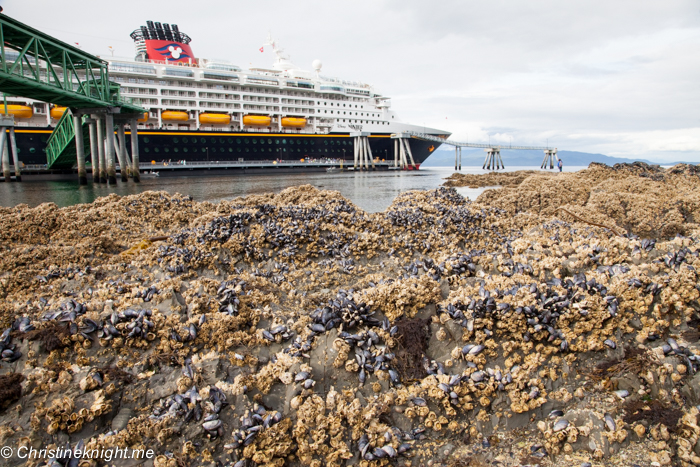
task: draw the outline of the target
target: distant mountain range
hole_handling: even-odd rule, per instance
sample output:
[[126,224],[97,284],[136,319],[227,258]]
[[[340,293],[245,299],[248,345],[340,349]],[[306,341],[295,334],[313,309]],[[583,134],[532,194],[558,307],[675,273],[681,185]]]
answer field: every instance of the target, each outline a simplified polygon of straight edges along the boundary
[[[651,164],[674,165],[679,162],[655,162],[643,159],[631,159],[605,156],[607,155],[572,151],[559,151],[558,154],[565,165],[574,166],[587,166],[592,162],[598,162],[613,165],[617,163],[629,163],[635,160]],[[512,150],[502,149],[501,156],[506,167],[511,166],[527,166],[540,167],[545,154],[538,150]],[[454,149],[447,150],[437,150],[421,165],[424,167],[454,167],[455,158]],[[484,149],[469,148],[462,148],[462,166],[483,166],[485,155]]]

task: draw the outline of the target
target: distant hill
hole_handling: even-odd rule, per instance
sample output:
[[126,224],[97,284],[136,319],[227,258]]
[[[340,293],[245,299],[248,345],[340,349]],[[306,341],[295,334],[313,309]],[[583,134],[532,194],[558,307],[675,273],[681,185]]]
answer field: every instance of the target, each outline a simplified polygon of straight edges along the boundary
[[[643,159],[632,159],[612,157],[601,154],[596,154],[572,151],[559,151],[559,155],[565,165],[576,166],[587,166],[592,162],[598,162],[613,165],[617,163],[628,163],[636,160],[652,164],[659,163]],[[501,154],[505,166],[527,166],[540,167],[545,154],[538,150],[529,151],[523,150],[512,150],[502,149]],[[455,157],[454,150],[437,150],[421,165],[425,167],[454,167]],[[484,149],[471,149],[463,148],[462,153],[462,166],[483,166],[485,155]]]

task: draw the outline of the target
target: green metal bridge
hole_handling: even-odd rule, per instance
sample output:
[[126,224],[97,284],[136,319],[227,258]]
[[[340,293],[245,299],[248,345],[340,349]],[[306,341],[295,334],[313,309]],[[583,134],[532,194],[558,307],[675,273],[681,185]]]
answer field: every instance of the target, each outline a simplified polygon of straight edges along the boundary
[[[97,175],[105,172],[110,182],[116,182],[116,170],[114,164],[114,153],[116,148],[123,179],[125,175],[124,157],[128,158],[122,134],[124,122],[132,123],[132,154],[136,171],[133,175],[138,181],[138,144],[134,145],[133,141],[136,137],[136,119],[141,118],[146,110],[123,100],[120,96],[120,85],[109,80],[107,62],[24,24],[0,13],[0,91],[10,95],[48,102],[68,108],[59,121],[47,143],[47,168],[69,168],[77,164],[80,183],[87,183],[85,164],[85,152],[91,152],[93,179],[99,179]],[[115,142],[114,120],[121,122],[119,142]],[[105,140],[95,141],[97,135],[104,134]],[[6,128],[2,128],[3,147]],[[94,125],[97,131],[89,126]]]

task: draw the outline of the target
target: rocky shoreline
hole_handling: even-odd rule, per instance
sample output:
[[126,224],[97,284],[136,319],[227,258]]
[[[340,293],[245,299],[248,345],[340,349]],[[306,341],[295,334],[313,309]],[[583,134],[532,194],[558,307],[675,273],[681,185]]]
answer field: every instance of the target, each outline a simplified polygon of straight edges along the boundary
[[[610,167],[594,164],[576,174],[517,174],[502,189],[488,190],[472,203],[448,188],[401,194],[385,212],[367,214],[336,193],[305,186],[213,204],[163,192],[101,198],[93,203],[60,209],[50,204],[1,208],[0,345],[0,437],[4,446],[112,448],[152,448],[157,456],[144,465],[171,466],[204,465],[460,465],[699,465],[700,336],[699,236],[700,178],[692,165],[667,170],[638,164]],[[49,465],[11,457],[5,465]],[[491,187],[493,175],[464,181]],[[142,461],[111,460],[110,465],[139,465]],[[103,465],[104,461],[84,460],[82,465]]]

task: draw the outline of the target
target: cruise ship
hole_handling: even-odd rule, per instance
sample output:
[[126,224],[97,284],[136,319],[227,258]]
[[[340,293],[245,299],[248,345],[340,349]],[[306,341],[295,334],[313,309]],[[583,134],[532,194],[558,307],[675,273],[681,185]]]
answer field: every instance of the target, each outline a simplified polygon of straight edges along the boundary
[[[353,161],[353,133],[369,134],[368,141],[375,162],[394,161],[394,145],[390,135],[406,131],[415,131],[446,139],[451,134],[440,130],[402,123],[391,109],[390,98],[381,94],[369,84],[328,77],[322,74],[322,63],[316,59],[312,65],[313,71],[306,71],[296,66],[270,36],[259,51],[271,50],[276,58],[271,67],[244,69],[232,63],[195,57],[191,45],[192,39],[175,25],[147,21],[147,25],[132,32],[136,52],[134,58],[101,57],[109,63],[109,79],[120,84],[122,97],[148,110],[137,123],[141,160],[154,164],[198,162],[299,161]],[[54,126],[64,113],[65,108],[42,102],[8,96],[8,111],[14,115],[20,160],[25,166],[46,164],[45,144]],[[414,162],[408,168],[416,169],[440,144],[411,138],[409,143]]]

